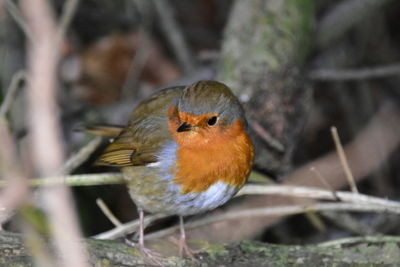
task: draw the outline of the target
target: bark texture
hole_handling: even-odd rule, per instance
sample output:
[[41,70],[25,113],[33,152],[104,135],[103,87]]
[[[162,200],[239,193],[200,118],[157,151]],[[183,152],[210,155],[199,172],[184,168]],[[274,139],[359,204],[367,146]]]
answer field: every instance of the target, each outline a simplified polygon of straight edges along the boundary
[[[222,245],[213,245],[203,242],[198,244],[205,252],[196,255],[197,262],[173,256],[167,256],[162,261],[163,266],[381,266],[386,265],[395,266],[400,264],[400,252],[399,243],[394,241],[390,242],[382,238],[382,242],[369,244],[361,242],[353,245],[320,247],[316,246],[290,246],[267,244],[256,242],[244,241]],[[88,239],[84,241],[89,250],[91,265],[100,267],[117,266],[151,266],[144,263],[137,249],[128,246],[122,242]],[[0,266],[14,267],[19,266],[33,266],[33,260],[29,252],[24,245],[22,235],[3,231],[0,235]],[[156,240],[152,247],[159,251],[169,250],[176,246],[161,240]]]
[[290,166],[291,155],[306,118],[307,110],[311,103],[311,90],[304,80],[301,71],[311,45],[310,38],[314,22],[314,12],[313,1],[305,0],[274,0],[270,1],[262,0],[236,1],[233,6],[227,26],[225,30],[218,80],[226,82],[235,92],[245,104],[251,127],[254,131],[254,138],[256,145],[256,167],[277,174],[284,173]]

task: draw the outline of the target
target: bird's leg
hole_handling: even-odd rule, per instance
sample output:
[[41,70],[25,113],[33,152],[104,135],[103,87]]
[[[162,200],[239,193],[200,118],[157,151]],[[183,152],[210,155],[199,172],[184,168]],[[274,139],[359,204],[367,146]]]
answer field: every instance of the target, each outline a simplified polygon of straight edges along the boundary
[[183,216],[179,216],[180,226],[180,238],[178,242],[179,250],[179,254],[182,258],[184,253],[185,254],[194,260],[196,260],[194,256],[194,254],[199,252],[201,251],[193,250],[189,247],[187,243],[185,231],[184,227],[184,223]]
[[159,259],[162,258],[162,255],[151,250],[145,247],[144,240],[144,211],[140,208],[138,208],[139,218],[139,243],[137,244],[142,255],[145,261],[149,263],[154,265],[163,266]]

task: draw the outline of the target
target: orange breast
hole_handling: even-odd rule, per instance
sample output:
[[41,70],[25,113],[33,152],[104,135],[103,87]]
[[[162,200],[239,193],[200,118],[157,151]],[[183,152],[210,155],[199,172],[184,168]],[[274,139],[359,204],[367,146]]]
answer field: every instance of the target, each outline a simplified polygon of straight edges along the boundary
[[184,134],[176,132],[177,125],[174,121],[170,121],[170,127],[175,140],[179,145],[177,152],[177,167],[174,181],[182,186],[183,193],[198,193],[206,191],[213,184],[220,181],[239,188],[246,182],[252,167],[254,155],[254,149],[252,141],[246,131],[242,121],[237,120],[229,128],[224,130],[219,127],[215,127],[210,129],[201,129],[194,133],[189,132]]

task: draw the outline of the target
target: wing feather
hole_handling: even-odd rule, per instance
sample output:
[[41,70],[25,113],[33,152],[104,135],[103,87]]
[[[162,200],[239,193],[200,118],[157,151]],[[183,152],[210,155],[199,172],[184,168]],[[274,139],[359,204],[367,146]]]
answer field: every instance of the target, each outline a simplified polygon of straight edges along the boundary
[[120,167],[145,165],[157,161],[157,155],[161,147],[172,140],[172,136],[169,131],[168,126],[168,110],[170,106],[176,104],[177,99],[181,96],[183,87],[173,87],[161,91],[151,96],[146,100],[139,104],[133,111],[131,115],[131,119],[126,127],[119,135],[105,150],[96,163],[96,165],[102,165]]

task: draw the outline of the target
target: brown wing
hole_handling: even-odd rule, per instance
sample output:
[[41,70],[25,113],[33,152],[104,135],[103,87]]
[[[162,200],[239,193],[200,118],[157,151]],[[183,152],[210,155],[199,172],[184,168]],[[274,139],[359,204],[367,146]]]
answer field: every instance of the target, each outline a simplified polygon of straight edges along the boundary
[[125,127],[120,126],[102,125],[89,125],[84,128],[84,131],[97,136],[110,137],[114,138],[118,137],[124,128]]
[[146,100],[140,103],[133,111],[131,115],[131,119],[128,124],[120,134],[105,150],[96,163],[98,165],[117,166],[115,167],[134,166],[143,165],[157,161],[157,154],[163,145],[164,145],[173,139],[169,132],[168,125],[168,110],[176,101],[181,94],[184,87],[173,87],[161,91],[151,96]]

